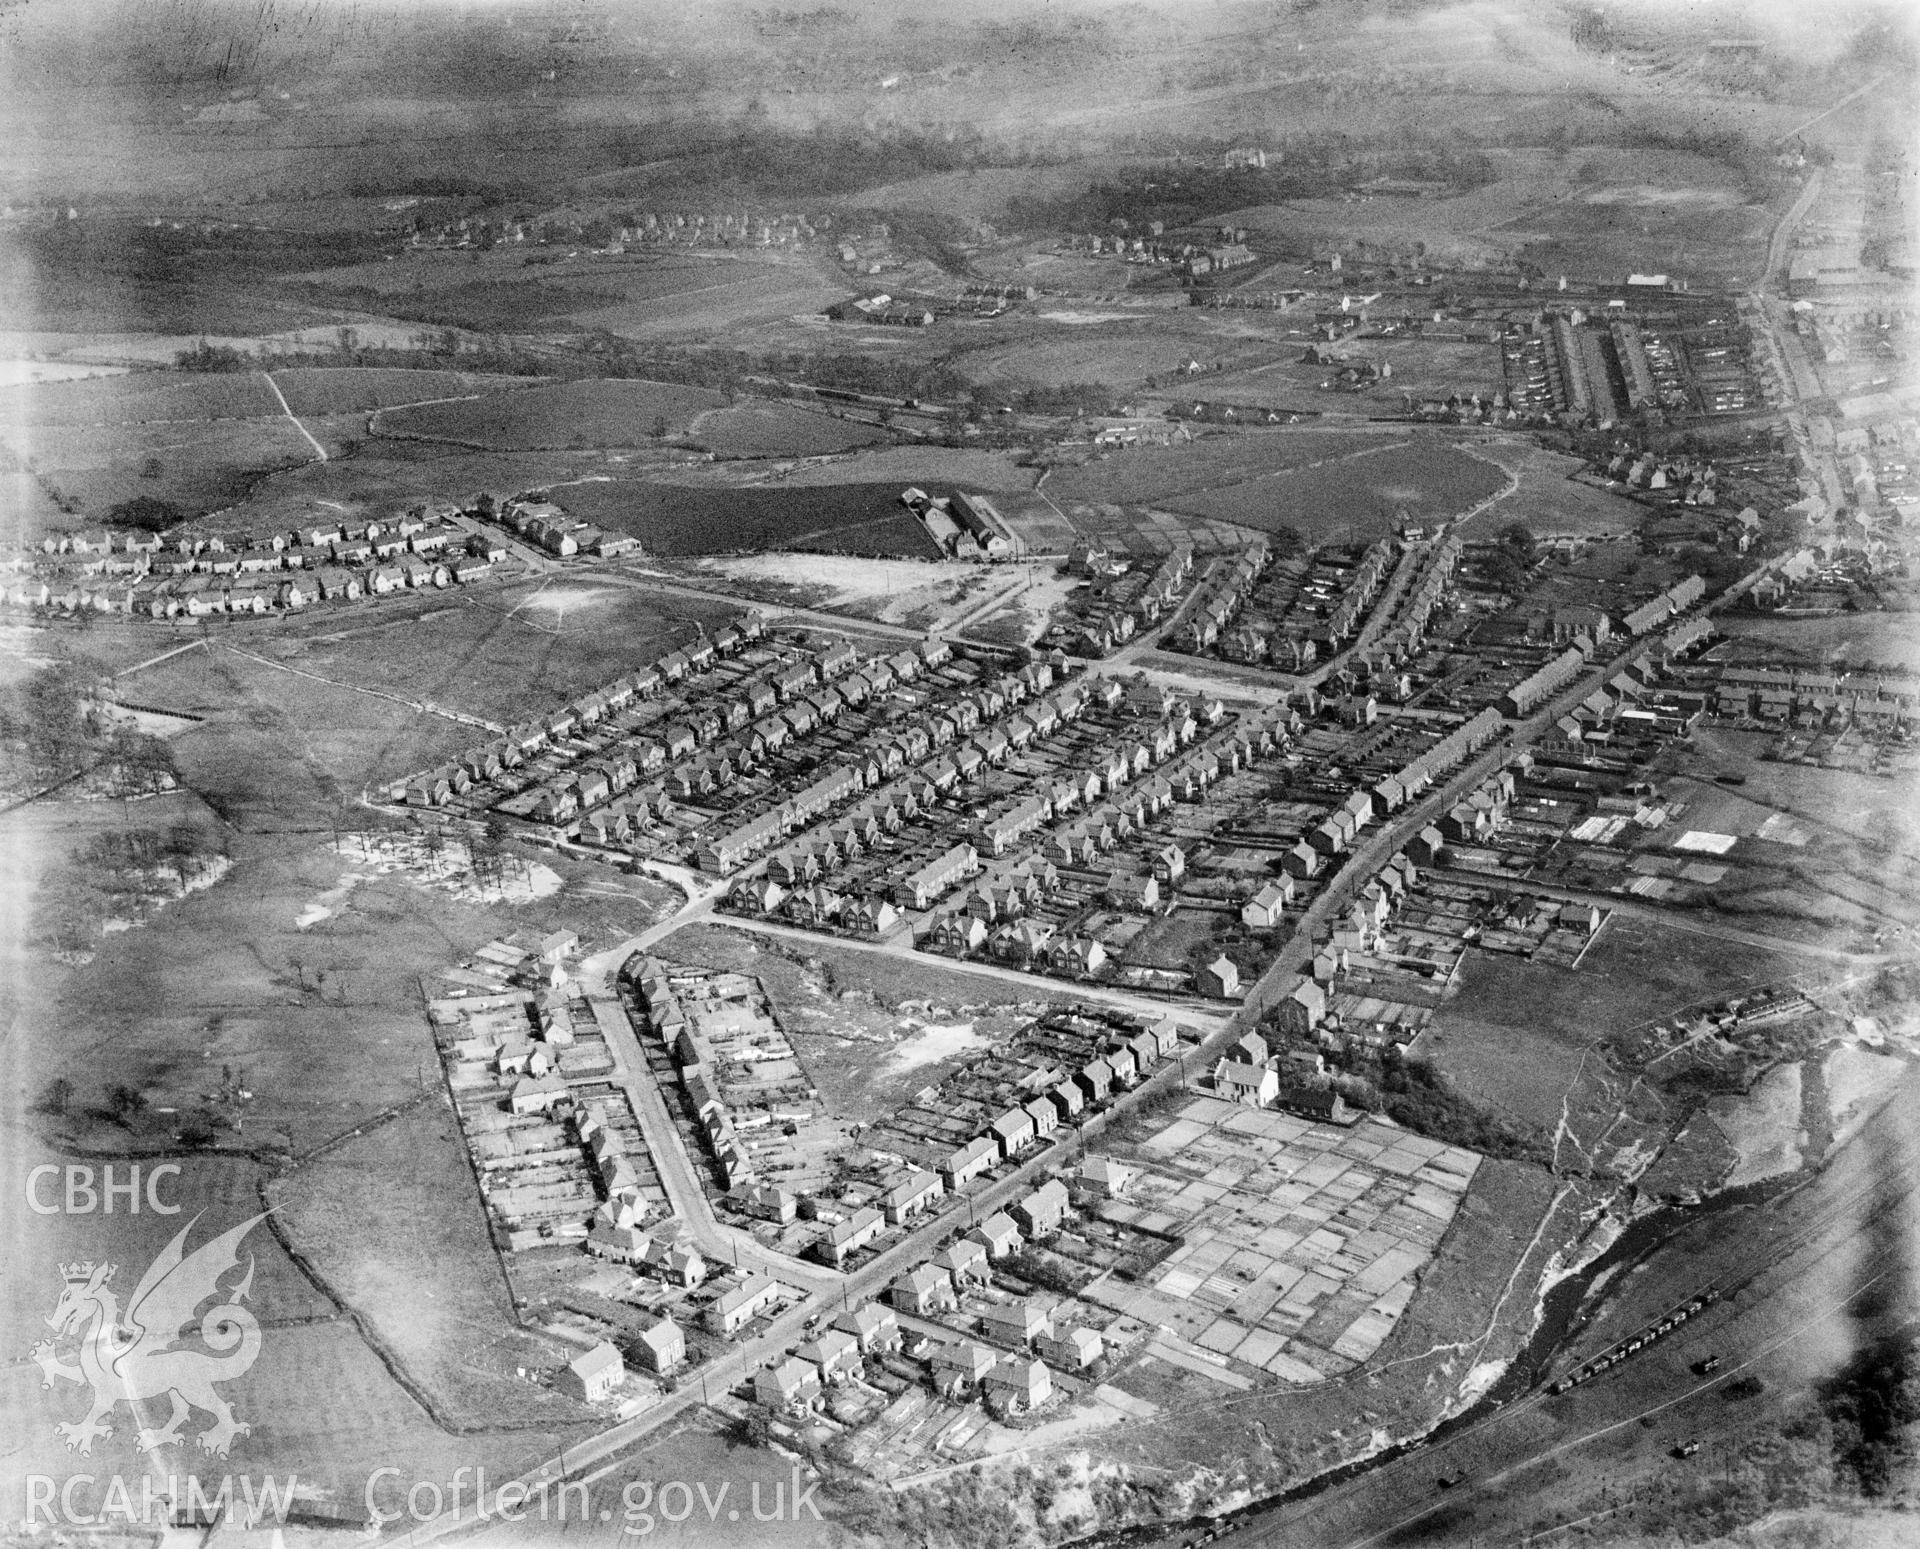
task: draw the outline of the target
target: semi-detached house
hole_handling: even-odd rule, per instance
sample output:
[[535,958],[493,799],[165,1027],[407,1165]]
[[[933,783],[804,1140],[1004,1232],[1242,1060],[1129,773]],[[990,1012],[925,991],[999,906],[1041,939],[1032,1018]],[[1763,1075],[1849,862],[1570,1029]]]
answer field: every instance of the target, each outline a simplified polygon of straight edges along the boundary
[[900,908],[923,910],[958,883],[974,873],[978,864],[977,852],[971,844],[955,845],[940,856],[920,867],[899,882],[894,889],[895,902]]

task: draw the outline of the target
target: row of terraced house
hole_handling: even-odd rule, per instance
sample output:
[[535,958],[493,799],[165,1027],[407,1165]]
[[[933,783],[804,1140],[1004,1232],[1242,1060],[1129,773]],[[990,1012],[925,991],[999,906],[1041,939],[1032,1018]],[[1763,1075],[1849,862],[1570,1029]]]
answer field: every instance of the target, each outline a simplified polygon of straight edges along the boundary
[[[439,767],[395,784],[387,791],[390,799],[413,806],[437,807],[528,762],[577,731],[595,726],[762,637],[765,624],[757,611],[749,611],[693,644],[664,654],[653,663],[582,695],[541,719],[517,724]],[[670,729],[665,741],[652,744],[653,751],[630,755],[538,791],[529,806],[550,821],[562,821],[632,785],[643,775],[658,772],[670,759],[691,751],[696,739],[691,729],[683,737]]]
[[[973,771],[1004,760],[1011,750],[1078,714],[1086,693],[1079,685],[1054,686],[1054,665],[1033,661],[942,704],[902,720],[849,763],[832,770],[807,790],[706,839],[696,855],[701,870],[728,876],[797,830],[808,828],[830,808],[853,796],[866,797],[826,833],[809,837],[803,846],[836,866],[850,849],[869,847],[877,831],[894,832]],[[951,653],[943,641],[929,641],[902,656],[914,659],[911,669],[894,657],[881,664],[888,671],[913,672],[943,663]],[[787,876],[812,879],[789,853]],[[912,892],[910,877],[894,893]]]
[[[1168,700],[1164,691],[1141,677],[1130,684],[1099,676],[1046,693],[1009,718],[924,763],[824,829],[775,855],[764,870],[735,888],[731,903],[746,912],[783,914],[815,928],[837,923],[861,930],[890,930],[907,911],[922,911],[993,863],[1031,848],[1036,834],[1075,811],[1110,797],[1117,821],[1131,822],[1125,811],[1136,807],[1141,824],[1165,809],[1177,796],[1194,800],[1232,761],[1234,769],[1259,746],[1272,747],[1270,726],[1235,732],[1216,750],[1210,748],[1148,780],[1148,774],[1194,740],[1202,726],[1218,724],[1225,712],[1219,701]],[[1156,723],[1080,768],[1036,781],[1030,794],[1009,796],[975,813],[948,835],[955,841],[904,873],[872,879],[867,897],[835,891],[822,880],[872,847],[880,834],[893,834],[987,770],[1076,720],[1089,703],[1112,708],[1131,696],[1145,699],[1136,709],[1156,716]],[[1028,867],[1023,885],[1043,888],[1048,884]],[[1005,885],[1009,875],[1000,872],[992,880]]]
[[458,524],[450,507],[419,507],[399,516],[358,524],[320,523],[258,537],[248,533],[163,538],[157,534],[74,534],[13,556],[0,595],[14,606],[74,612],[105,612],[157,618],[259,613],[468,583],[489,576],[507,553],[498,542]]

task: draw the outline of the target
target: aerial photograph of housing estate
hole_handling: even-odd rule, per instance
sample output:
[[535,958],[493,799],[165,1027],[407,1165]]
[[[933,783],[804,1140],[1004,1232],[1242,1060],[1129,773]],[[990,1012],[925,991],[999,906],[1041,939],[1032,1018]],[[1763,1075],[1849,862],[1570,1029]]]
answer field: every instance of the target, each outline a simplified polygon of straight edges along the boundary
[[607,1549],[642,1541],[733,1549],[1402,1549],[1894,1549],[1920,1543],[1920,486],[1920,380],[1907,351],[1920,239],[1920,12],[1898,0],[0,0],[0,1028],[5,1038],[0,1544],[65,1549]]

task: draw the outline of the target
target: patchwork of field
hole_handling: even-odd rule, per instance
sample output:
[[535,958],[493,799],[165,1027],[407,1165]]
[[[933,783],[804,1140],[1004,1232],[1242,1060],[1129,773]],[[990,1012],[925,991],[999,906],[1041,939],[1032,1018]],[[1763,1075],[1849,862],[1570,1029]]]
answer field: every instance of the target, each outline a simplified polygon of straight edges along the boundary
[[1148,1350],[1179,1365],[1216,1356],[1296,1384],[1315,1384],[1373,1356],[1413,1297],[1419,1272],[1436,1251],[1478,1167],[1479,1155],[1367,1120],[1347,1129],[1198,1096],[1137,1150],[1145,1168],[1125,1203],[1103,1207],[1105,1219],[1145,1231],[1177,1231],[1183,1241],[1135,1290],[1113,1287],[1115,1310],[1162,1330]]
[[1314,542],[1349,534],[1356,542],[1392,533],[1403,521],[1426,523],[1450,518],[1500,491],[1506,483],[1500,470],[1464,452],[1430,439],[1335,461],[1244,480],[1239,483],[1163,500],[1176,510],[1272,532],[1289,527]]
[[600,446],[641,447],[659,439],[658,431],[683,432],[701,412],[726,406],[723,394],[683,385],[634,380],[608,379],[529,387],[445,403],[424,405],[381,412],[371,422],[375,434],[443,441],[490,450],[527,450]]
[[919,522],[899,504],[900,486],[893,484],[843,484],[816,487],[748,486],[729,489],[627,480],[582,484],[560,493],[568,513],[602,528],[618,530],[638,538],[649,553],[687,555],[790,548],[937,560],[940,552]]

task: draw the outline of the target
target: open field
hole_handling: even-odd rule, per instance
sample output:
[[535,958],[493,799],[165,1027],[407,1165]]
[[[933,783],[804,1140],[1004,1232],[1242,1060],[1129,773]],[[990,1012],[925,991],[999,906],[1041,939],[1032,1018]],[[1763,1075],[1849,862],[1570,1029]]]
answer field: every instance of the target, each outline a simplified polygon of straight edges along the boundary
[[719,456],[743,458],[822,456],[890,442],[890,438],[879,428],[790,405],[749,400],[734,406],[702,412],[688,424],[687,438]]
[[99,426],[272,417],[283,412],[263,373],[248,372],[204,374],[157,371],[0,389],[0,422],[10,425]]
[[1403,521],[1429,523],[1454,516],[1504,487],[1500,472],[1466,453],[1428,439],[1410,446],[1397,446],[1321,466],[1284,471],[1222,487],[1168,498],[1163,502],[1177,510],[1269,531],[1290,527],[1314,542],[1350,534],[1358,542],[1391,532]]
[[446,441],[489,450],[534,450],[548,448],[648,445],[662,424],[673,433],[683,431],[700,412],[725,405],[719,393],[680,385],[628,380],[599,380],[529,387],[467,400],[387,411],[376,416],[371,425],[376,434]]
[[983,349],[970,349],[962,358],[963,369],[981,384],[1012,383],[1063,386],[1097,382],[1130,392],[1151,384],[1182,392],[1183,372],[1196,360],[1209,374],[1191,379],[1193,389],[1215,396],[1216,371],[1231,372],[1269,357],[1270,346],[1243,323],[1226,322],[1236,314],[1211,314],[1188,307],[1113,322],[1036,324],[1023,315],[1017,340]]
[[17,458],[31,458],[44,481],[79,508],[62,526],[98,525],[107,508],[143,496],[165,500],[191,516],[225,508],[239,501],[263,475],[313,461],[313,447],[276,406],[274,418],[136,422],[107,427],[92,425],[38,425],[0,430],[0,436]]
[[1781,661],[1862,669],[1874,663],[1899,671],[1920,670],[1920,633],[1911,614],[1876,612],[1800,618],[1730,614],[1720,620],[1720,628],[1731,640],[1713,656],[1728,661]]
[[1764,756],[1778,739],[1772,733],[1715,726],[1696,733],[1699,750],[1710,769],[1744,777],[1741,793],[1751,800],[1849,838],[1857,848],[1851,853],[1836,851],[1826,842],[1791,859],[1797,867],[1840,866],[1899,886],[1909,867],[1920,861],[1920,811],[1912,777],[1891,778],[1775,761]]
[[[401,1454],[431,1477],[484,1458],[494,1470],[521,1466],[553,1445],[557,1433],[510,1430],[489,1417],[467,1436],[451,1436],[439,1429],[357,1329],[286,1253],[272,1227],[262,1223],[241,1242],[241,1265],[253,1264],[249,1306],[261,1325],[260,1355],[249,1371],[221,1386],[239,1421],[250,1426],[224,1460],[200,1453],[193,1440],[212,1417],[196,1413],[166,1466],[198,1472],[211,1495],[224,1472],[297,1477],[296,1513],[349,1528],[365,1522],[364,1487],[369,1475]],[[263,1170],[248,1159],[173,1153],[181,1172],[160,1185],[161,1198],[180,1206],[179,1215],[30,1215],[16,1189],[4,1213],[15,1263],[28,1272],[9,1278],[9,1327],[38,1328],[62,1289],[58,1263],[82,1259],[115,1264],[127,1291],[180,1228],[200,1217],[187,1242],[190,1249],[260,1213]],[[123,1405],[108,1419],[115,1431],[79,1463],[56,1434],[55,1422],[77,1420],[85,1410],[86,1389],[62,1382],[47,1388],[21,1377],[12,1384],[5,1405],[9,1482],[30,1471],[62,1476],[84,1465],[102,1482],[114,1472],[125,1476],[137,1508],[147,1460],[134,1446],[135,1423]],[[73,1155],[30,1144],[26,1160],[67,1165]],[[149,1153],[150,1166],[169,1153]]]
[[1160,505],[1188,505],[1206,492],[1322,462],[1334,462],[1406,439],[1404,432],[1342,430],[1296,429],[1207,436],[1190,443],[1166,447],[1142,447],[1101,456],[1077,467],[1057,469],[1047,480],[1048,491],[1061,503],[1102,502]]
[[[516,1367],[544,1368],[571,1357],[572,1351],[520,1331],[460,1133],[434,1070],[422,1102],[399,1117],[276,1180],[267,1195],[283,1212],[287,1237],[333,1292],[358,1312],[372,1335],[423,1392],[440,1422],[454,1429],[567,1429],[588,1419],[575,1403],[518,1378]],[[377,1235],[361,1229],[370,1212],[386,1225]],[[432,1287],[421,1285],[422,1258],[434,1265]]]
[[1249,528],[1236,523],[1204,519],[1169,510],[1142,509],[1118,504],[1077,502],[1063,506],[1071,529],[1077,535],[1096,539],[1113,549],[1136,553],[1166,553],[1183,544],[1199,550],[1239,549],[1249,540]]
[[759,254],[601,253],[549,249],[536,254],[497,248],[492,251],[407,251],[392,261],[343,265],[289,277],[298,294],[437,326],[451,324],[485,332],[545,326],[560,322],[630,337],[684,333],[709,335],[717,329],[818,312],[847,292],[807,262]]
[[[36,481],[19,480],[28,503],[42,510],[49,532],[98,522],[105,509],[140,496],[167,501],[189,516],[231,505],[265,474],[311,461],[313,448],[286,418],[264,375],[257,373],[199,375],[160,370],[0,389],[0,439],[12,457],[36,470]],[[49,490],[76,507],[71,513],[53,509]]]
[[1034,470],[1017,464],[1013,453],[933,446],[908,447],[880,447],[860,452],[851,464],[835,463],[801,467],[780,475],[780,483],[797,488],[846,482],[853,470],[863,480],[897,480],[902,487],[909,484],[952,486],[994,493],[1029,491],[1037,478]]
[[[244,649],[343,687],[273,672],[274,690],[296,704],[307,691],[326,696],[349,691],[353,713],[372,719],[404,707],[352,691],[369,688],[504,723],[598,685],[693,636],[696,618],[712,628],[741,610],[731,604],[676,597],[668,605],[642,588],[559,578],[481,592],[428,596],[425,607],[396,614],[376,603],[359,614],[304,620],[305,631],[230,637]],[[459,748],[470,745],[479,731],[433,716],[413,718],[426,743],[440,745],[442,727]],[[391,769],[383,755],[378,772],[354,770],[355,778],[389,779],[409,769]],[[224,663],[249,674],[272,670],[223,652]],[[423,745],[412,747],[416,770],[434,757]]]
[[1282,357],[1250,368],[1205,377],[1194,384],[1200,396],[1234,403],[1344,413],[1396,414],[1403,412],[1404,395],[1444,399],[1451,394],[1489,396],[1502,387],[1501,360],[1496,345],[1406,337],[1372,338],[1360,333],[1320,347],[1355,363],[1369,361],[1391,369],[1391,377],[1383,377],[1354,392],[1323,389],[1338,367],[1308,363],[1301,357],[1314,336],[1308,328],[1288,329],[1289,343],[1281,343]]
[[846,285],[823,280],[803,268],[757,266],[745,272],[734,270],[669,296],[632,298],[577,310],[571,316],[580,326],[605,329],[619,336],[633,338],[710,337],[715,330],[744,329],[760,323],[777,323],[796,316],[812,318],[849,294]]
[[1561,536],[1601,539],[1632,534],[1645,518],[1645,508],[1573,475],[1586,467],[1579,459],[1538,446],[1522,439],[1499,437],[1475,442],[1474,452],[1499,464],[1518,478],[1515,490],[1495,502],[1477,521],[1478,536],[1484,537],[1517,520],[1540,539]]
[[[1521,1124],[1551,1132],[1565,1116],[1578,1117],[1581,1102],[1614,1100],[1600,1089],[1611,1081],[1606,1061],[1589,1047],[1627,1029],[1647,1025],[1686,1006],[1782,978],[1811,966],[1810,960],[1790,958],[1677,927],[1663,930],[1620,916],[1607,924],[1576,973],[1499,954],[1470,951],[1464,969],[1459,995],[1437,1010],[1416,1051],[1459,1084],[1466,1095]],[[1584,1063],[1594,1081],[1575,1091]],[[1563,1100],[1573,1099],[1576,1112],[1563,1110]],[[1622,1077],[1617,1084],[1622,1092],[1631,1077]]]
[[[470,502],[483,490],[500,497],[587,477],[629,474],[652,454],[626,454],[595,449],[534,452],[486,452],[445,443],[367,437],[364,414],[347,414],[302,421],[324,444],[344,436],[356,442],[350,455],[335,455],[327,462],[309,461],[259,481],[231,511],[203,524],[208,530],[224,532],[240,525],[255,528],[292,527],[316,508],[343,521],[391,514],[426,501]],[[279,421],[311,458],[312,449],[284,417]]]
[[1579,143],[1580,129],[1589,126],[1604,135],[1615,127],[1591,105],[1541,101],[1576,142],[1562,151],[1536,146],[1493,146],[1487,150],[1497,176],[1483,187],[1436,198],[1308,199],[1232,211],[1227,219],[1304,255],[1316,245],[1334,244],[1405,256],[1423,244],[1428,262],[1482,264],[1526,256],[1552,273],[1583,279],[1610,279],[1630,269],[1667,270],[1704,282],[1750,278],[1771,214],[1750,201],[1732,167],[1690,152]]
[[317,416],[375,410],[396,405],[482,394],[530,384],[516,378],[484,373],[368,367],[301,367],[276,370],[272,377],[296,415]]
[[702,560],[699,571],[721,577],[754,593],[782,593],[795,600],[804,598],[816,606],[847,611],[889,623],[903,623],[942,607],[959,590],[969,594],[993,574],[983,568],[957,563],[784,552]]
[[61,531],[67,524],[64,514],[33,475],[23,471],[0,471],[0,537],[0,541],[25,545],[48,533]]

